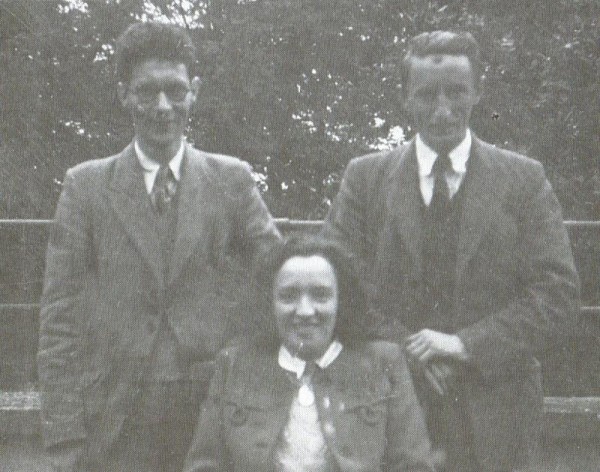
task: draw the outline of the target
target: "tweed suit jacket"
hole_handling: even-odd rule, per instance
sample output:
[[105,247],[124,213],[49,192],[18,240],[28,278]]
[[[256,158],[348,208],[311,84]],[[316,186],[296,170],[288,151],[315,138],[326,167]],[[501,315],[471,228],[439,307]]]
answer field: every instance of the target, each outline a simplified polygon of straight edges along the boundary
[[178,216],[175,241],[166,278],[150,199],[144,186],[143,173],[132,144],[117,155],[83,163],[67,171],[48,246],[44,290],[40,315],[39,374],[41,384],[43,430],[46,447],[81,438],[101,453],[117,436],[124,420],[134,410],[139,391],[138,385],[143,380],[161,317],[166,316],[190,369],[189,378],[208,383],[214,367],[214,356],[224,346],[239,293],[247,286],[245,263],[263,246],[278,238],[279,234],[250,174],[248,165],[234,158],[202,152],[186,144],[181,180],[178,186]]
[[[412,384],[406,362],[398,346],[389,342],[378,341],[354,348],[346,346],[332,364],[313,376],[316,404],[322,429],[327,446],[340,472],[377,471],[431,471],[430,448],[425,426]],[[278,363],[277,353],[250,344],[226,349],[219,355],[208,398],[205,402],[184,468],[184,472],[237,472],[274,471],[274,451],[288,419],[290,407],[298,389]]]
[[460,381],[474,435],[476,454],[484,470],[509,469],[527,461],[540,428],[542,397],[540,366],[536,359],[562,334],[574,327],[579,301],[579,283],[559,205],[540,163],[523,156],[497,148],[474,137],[464,184],[452,311],[442,318],[434,318],[420,308],[425,295],[423,277],[421,204],[414,140],[399,148],[353,159],[346,169],[339,193],[326,220],[324,233],[346,245],[364,264],[363,269],[373,294],[373,302],[387,318],[387,336],[400,344],[407,335],[426,328],[459,335],[472,358],[469,369]]

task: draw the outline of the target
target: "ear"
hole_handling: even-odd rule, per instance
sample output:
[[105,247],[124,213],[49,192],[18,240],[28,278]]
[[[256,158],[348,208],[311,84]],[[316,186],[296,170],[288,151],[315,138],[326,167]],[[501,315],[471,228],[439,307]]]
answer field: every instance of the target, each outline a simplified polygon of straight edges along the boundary
[[191,85],[190,83],[193,100],[194,101],[195,101],[199,92],[200,87],[201,83],[201,79],[197,76],[195,76],[191,81]]
[[117,94],[120,101],[123,106],[127,106],[128,100],[128,87],[122,82],[118,82],[117,87]]

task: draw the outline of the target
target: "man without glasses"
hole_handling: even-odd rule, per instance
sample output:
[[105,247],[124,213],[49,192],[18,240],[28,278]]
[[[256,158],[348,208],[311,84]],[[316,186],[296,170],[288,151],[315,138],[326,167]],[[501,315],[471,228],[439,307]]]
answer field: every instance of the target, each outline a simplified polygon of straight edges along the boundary
[[243,261],[280,236],[251,178],[248,166],[237,159],[196,150],[186,143],[184,132],[201,83],[195,75],[195,47],[184,29],[171,25],[141,23],[130,26],[117,41],[116,60],[119,100],[131,115],[135,136],[133,142],[117,155],[81,164],[67,171],[49,243],[40,323],[39,372],[41,385],[44,440],[56,471],[180,471],[202,400],[212,374],[213,356],[226,342],[231,313],[244,278]]
[[352,252],[364,261],[367,277],[375,292],[375,302],[387,320],[387,335],[404,345],[412,365],[414,382],[427,415],[430,434],[444,471],[510,471],[526,465],[535,450],[542,410],[542,383],[537,356],[573,324],[579,300],[579,284],[558,202],[539,162],[493,146],[477,138],[470,129],[471,112],[481,97],[481,64],[478,45],[470,33],[435,32],[420,34],[413,39],[403,63],[403,100],[417,134],[409,143],[394,150],[352,159],[346,170],[339,193],[326,220],[324,233],[347,244]]

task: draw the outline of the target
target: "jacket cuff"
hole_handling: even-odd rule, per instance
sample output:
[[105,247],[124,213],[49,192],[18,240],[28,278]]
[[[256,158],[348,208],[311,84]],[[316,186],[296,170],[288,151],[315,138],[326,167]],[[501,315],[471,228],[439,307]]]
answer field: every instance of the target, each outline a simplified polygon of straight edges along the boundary
[[45,447],[49,448],[69,441],[84,440],[87,436],[84,419],[83,406],[81,399],[78,395],[72,394],[64,394],[62,399],[56,398],[57,394],[51,394],[42,392],[41,424]]
[[518,350],[516,345],[491,334],[484,319],[483,320],[470,326],[458,331],[456,334],[462,341],[469,356],[468,365],[477,369],[482,376],[484,380],[493,381],[501,378],[512,377],[518,372],[527,370],[527,366],[526,357],[523,352]]

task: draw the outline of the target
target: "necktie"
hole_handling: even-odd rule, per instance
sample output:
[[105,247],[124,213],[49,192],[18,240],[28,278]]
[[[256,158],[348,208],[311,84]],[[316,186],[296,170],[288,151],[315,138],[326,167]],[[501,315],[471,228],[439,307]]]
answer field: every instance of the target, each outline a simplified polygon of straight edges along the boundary
[[453,280],[454,263],[449,252],[449,237],[452,233],[451,216],[451,208],[448,184],[446,178],[446,172],[451,170],[451,162],[447,154],[440,154],[433,165],[434,183],[432,200],[427,210],[426,229],[424,247],[424,262],[425,284],[427,293],[424,299],[430,313],[437,317],[447,314],[452,302],[448,298],[451,291],[448,287]]
[[177,182],[169,166],[168,165],[164,165],[159,168],[151,193],[151,200],[153,207],[158,214],[164,214],[168,209],[177,190]]
[[446,173],[452,169],[452,164],[448,154],[440,154],[433,165],[432,172],[434,176],[434,181],[433,194],[430,206],[433,211],[437,210],[443,210],[447,205],[450,200],[448,184],[446,178]]

